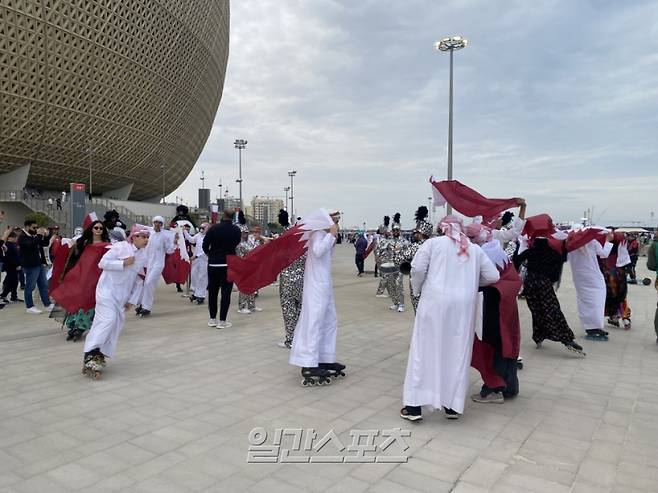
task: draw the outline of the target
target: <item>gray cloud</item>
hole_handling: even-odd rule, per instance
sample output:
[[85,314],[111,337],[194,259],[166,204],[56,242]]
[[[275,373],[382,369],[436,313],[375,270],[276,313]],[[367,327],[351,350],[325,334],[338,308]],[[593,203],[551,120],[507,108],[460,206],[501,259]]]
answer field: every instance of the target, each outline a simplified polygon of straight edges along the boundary
[[432,50],[433,41],[445,35],[464,34],[471,46],[455,55],[455,177],[488,196],[526,196],[530,213],[550,212],[558,220],[578,219],[586,208],[594,206],[601,222],[645,220],[656,207],[658,90],[658,11],[651,2],[572,2],[564,0],[530,2],[448,1],[341,1],[244,0],[232,2],[231,49],[225,90],[213,131],[192,175],[175,193],[194,203],[201,169],[216,192],[220,177],[237,196],[237,155],[232,143],[235,138],[249,139],[244,166],[244,196],[269,195],[283,197],[288,169],[297,169],[295,208],[302,214],[320,206],[333,206],[345,211],[345,225],[377,225],[383,215],[401,211],[405,225],[411,226],[413,212],[430,194],[428,176],[444,177],[446,168],[448,56]]

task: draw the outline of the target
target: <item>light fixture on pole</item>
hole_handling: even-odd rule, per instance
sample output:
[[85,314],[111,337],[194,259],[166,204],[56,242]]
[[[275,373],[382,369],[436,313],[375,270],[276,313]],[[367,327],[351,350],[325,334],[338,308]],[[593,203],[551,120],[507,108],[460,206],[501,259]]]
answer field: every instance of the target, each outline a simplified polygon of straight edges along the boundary
[[89,169],[89,199],[91,203],[92,198],[92,194],[93,190],[92,185],[92,155],[94,151],[90,146],[89,146],[87,150]]
[[202,169],[201,176],[200,180],[202,181],[202,189],[205,189],[205,179],[204,172]]
[[[434,48],[438,51],[446,52],[450,53],[449,91],[449,116],[448,139],[448,180],[453,180],[453,174],[452,151],[453,129],[453,52],[464,48],[468,45],[468,40],[460,36],[453,36],[441,39],[434,44]],[[452,214],[452,207],[448,203],[447,208],[447,214]]]
[[[290,189],[290,215],[294,217],[295,217],[294,204],[294,178],[297,172],[298,171],[294,170],[288,172],[291,182]],[[294,219],[293,222],[294,224]]]
[[289,187],[284,187],[285,195],[285,206],[284,208],[287,212],[288,208],[288,192],[292,189]]
[[236,181],[239,185],[239,199],[240,209],[243,210],[242,180],[242,160],[241,158],[242,150],[245,149],[248,142],[247,140],[239,139],[235,139],[234,144],[235,148],[239,150],[239,177]]

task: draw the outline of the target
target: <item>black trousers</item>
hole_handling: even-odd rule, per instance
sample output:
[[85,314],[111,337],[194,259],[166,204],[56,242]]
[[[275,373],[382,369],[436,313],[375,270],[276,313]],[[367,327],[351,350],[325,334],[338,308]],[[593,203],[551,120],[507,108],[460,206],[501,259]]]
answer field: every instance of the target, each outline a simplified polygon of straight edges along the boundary
[[0,297],[4,298],[10,294],[12,300],[18,299],[17,298],[18,276],[18,272],[15,268],[11,268],[6,271],[6,275],[3,282],[3,288]]
[[218,309],[217,305],[219,292],[221,291],[219,315],[219,321],[226,321],[226,319],[230,305],[231,295],[233,287],[233,283],[227,280],[227,267],[214,267],[208,266],[208,300],[209,314],[211,319],[217,318],[217,313]]
[[363,255],[357,254],[355,254],[355,261],[357,269],[360,274],[364,273],[364,262]]

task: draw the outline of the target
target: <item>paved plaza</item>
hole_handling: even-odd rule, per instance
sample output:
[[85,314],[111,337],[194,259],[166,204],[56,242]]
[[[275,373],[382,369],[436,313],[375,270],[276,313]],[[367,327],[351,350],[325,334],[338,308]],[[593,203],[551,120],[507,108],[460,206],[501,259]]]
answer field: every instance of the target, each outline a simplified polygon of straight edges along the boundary
[[[580,358],[549,341],[538,351],[531,340],[530,313],[521,301],[524,369],[519,372],[521,394],[501,405],[468,403],[462,419],[448,422],[442,412],[428,413],[419,425],[398,418],[414,311],[398,314],[388,310],[388,300],[375,298],[377,279],[355,277],[352,245],[338,245],[335,252],[334,283],[339,322],[338,359],[347,365],[348,377],[325,387],[301,388],[299,370],[287,364],[289,352],[275,345],[284,336],[277,287],[262,289],[258,301],[264,312],[238,316],[236,292],[229,317],[234,327],[221,330],[207,327],[207,308],[189,304],[170,286],[160,286],[151,318],[137,320],[131,313],[119,343],[116,360],[109,361],[101,381],[81,376],[82,344],[67,342],[58,324],[44,315],[26,315],[24,305],[10,305],[0,312],[0,492],[122,491],[155,492],[221,491],[278,492],[485,492],[658,492],[658,347],[652,325],[657,296],[653,287],[629,286],[634,326],[630,332],[612,328],[609,343],[585,341],[577,319],[575,294],[567,266],[559,292],[560,302],[588,357]],[[352,436],[370,430],[377,448],[364,454],[380,462],[360,463]],[[321,461],[337,457],[342,463],[279,463],[286,458],[283,449],[294,449],[295,429],[301,430],[301,446],[289,455]],[[264,457],[277,439],[276,430],[284,430],[277,463],[247,463],[251,443],[252,462]],[[411,432],[384,449],[383,441],[398,428]],[[645,257],[640,259],[639,277],[648,276]],[[479,390],[479,375],[472,371],[472,392]],[[406,457],[408,462],[386,463]]]

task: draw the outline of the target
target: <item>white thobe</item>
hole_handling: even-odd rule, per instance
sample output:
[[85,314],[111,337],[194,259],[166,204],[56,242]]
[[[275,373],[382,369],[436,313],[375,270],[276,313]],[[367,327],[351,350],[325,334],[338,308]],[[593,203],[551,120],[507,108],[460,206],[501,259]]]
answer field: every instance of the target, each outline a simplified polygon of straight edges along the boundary
[[[107,358],[114,357],[118,338],[125,322],[125,306],[137,286],[138,274],[142,272],[147,260],[145,249],[138,249],[126,240],[114,244],[101,259],[98,265],[103,270],[96,288],[96,297],[95,314],[91,328],[85,339],[84,350],[85,354],[98,347]],[[132,265],[124,267],[123,260],[131,256],[135,256],[135,261]]]
[[185,232],[185,239],[194,246],[193,254],[196,258],[192,261],[191,268],[191,279],[190,288],[193,295],[197,298],[205,298],[208,284],[208,258],[203,249],[203,240],[206,234],[200,232],[192,236]]
[[333,247],[336,240],[334,236],[322,230],[318,230],[312,233],[309,240],[303,287],[302,308],[294,334],[291,354],[289,360],[290,364],[302,367],[317,367],[319,363],[336,363],[336,349],[337,319],[334,298],[331,271]]
[[613,244],[607,241],[603,248],[598,241],[593,240],[580,248],[568,253],[568,258],[572,273],[572,277],[576,290],[579,318],[584,329],[600,329],[604,327],[606,291],[606,283],[598,262],[598,257],[605,258],[610,254]]
[[142,308],[150,311],[152,309],[155,292],[165,264],[165,254],[169,254],[173,253],[175,249],[174,240],[174,235],[171,231],[163,230],[157,232],[151,230],[146,250],[147,259],[146,274],[143,284],[140,304]]
[[415,255],[412,262],[411,281],[413,292],[421,294],[415,320],[404,385],[403,403],[409,406],[421,406],[426,405],[436,408],[446,407],[463,414],[465,397],[469,387],[469,375],[476,322],[478,287],[499,281],[499,272],[480,247],[470,244],[468,248],[468,256],[458,256],[458,246],[451,238],[444,236],[426,240]]

